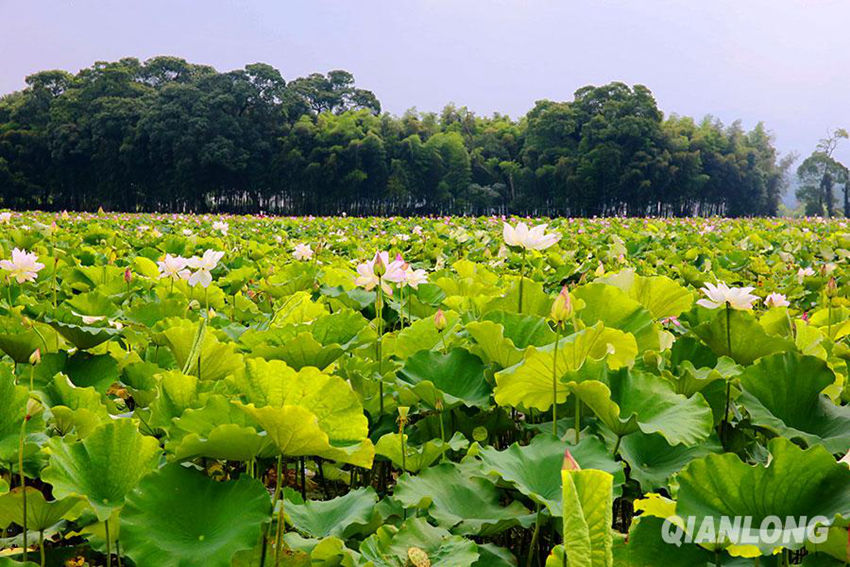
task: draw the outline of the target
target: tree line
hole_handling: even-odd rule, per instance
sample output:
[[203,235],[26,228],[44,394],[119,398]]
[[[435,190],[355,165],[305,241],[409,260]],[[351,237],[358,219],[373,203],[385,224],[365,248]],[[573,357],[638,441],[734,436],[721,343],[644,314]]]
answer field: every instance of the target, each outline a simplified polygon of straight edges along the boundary
[[780,158],[763,123],[746,132],[739,121],[726,126],[714,118],[664,117],[648,87],[618,83],[580,88],[569,102],[538,101],[526,115],[515,120],[505,115],[480,116],[450,103],[439,113],[407,111],[400,117],[385,113],[373,92],[357,87],[351,73],[339,70],[286,81],[278,70],[260,62],[227,73],[165,55],[142,62],[133,58],[98,63],[75,74],[47,70],[27,77],[25,89],[0,97],[0,203],[3,207],[82,210],[267,212],[289,214],[458,214],[518,213],[579,216],[606,215],[776,215],[793,157]]

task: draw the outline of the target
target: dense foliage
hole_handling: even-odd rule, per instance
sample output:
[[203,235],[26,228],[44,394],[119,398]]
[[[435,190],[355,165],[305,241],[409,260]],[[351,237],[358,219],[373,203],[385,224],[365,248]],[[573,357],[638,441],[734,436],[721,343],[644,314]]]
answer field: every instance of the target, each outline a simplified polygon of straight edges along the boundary
[[275,212],[293,214],[399,214],[520,212],[576,216],[724,214],[734,216],[776,214],[789,161],[780,159],[763,124],[745,132],[738,122],[726,127],[709,116],[701,121],[675,116],[664,118],[648,88],[617,83],[579,89],[570,102],[539,101],[527,115],[517,120],[499,114],[485,118],[449,104],[440,114],[409,111],[399,118],[383,113],[374,93],[355,87],[352,74],[338,71],[285,81],[278,70],[261,63],[226,73],[171,57],[156,57],[143,63],[131,58],[96,64],[75,74],[49,70],[27,77],[27,89],[0,98],[0,205],[16,208],[147,211],[186,211]]
[[[841,458],[850,446],[848,371],[850,232],[843,221],[629,219],[555,220],[547,227],[503,226],[501,218],[381,219],[226,217],[215,216],[3,213],[0,240],[0,526],[0,565],[17,565],[27,540],[28,559],[51,565],[360,566],[622,566],[846,564],[850,510],[850,467]],[[751,516],[756,524],[769,514],[816,517],[831,526],[827,543],[793,545],[667,544],[662,541],[662,519],[675,514],[694,517]]]

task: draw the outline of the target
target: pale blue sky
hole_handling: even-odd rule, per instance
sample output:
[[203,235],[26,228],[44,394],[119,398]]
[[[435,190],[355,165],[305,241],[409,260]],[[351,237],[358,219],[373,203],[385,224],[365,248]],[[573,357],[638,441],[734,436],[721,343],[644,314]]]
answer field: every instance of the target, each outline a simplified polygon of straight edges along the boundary
[[[227,70],[260,60],[276,66],[288,80],[311,72],[341,68],[354,72],[359,86],[375,91],[387,111],[399,114],[412,105],[421,110],[438,110],[451,101],[485,115],[499,110],[515,117],[525,113],[537,99],[568,100],[579,86],[617,80],[648,85],[665,112],[698,116],[711,113],[728,123],[740,117],[748,127],[762,119],[775,134],[780,150],[807,154],[830,127],[850,125],[850,1],[846,0],[289,0],[268,1],[176,0],[112,1],[77,0],[0,0],[3,28],[0,38],[0,94],[21,88],[26,74],[54,67],[74,71],[98,61],[168,54]],[[850,142],[838,156],[850,163]]]

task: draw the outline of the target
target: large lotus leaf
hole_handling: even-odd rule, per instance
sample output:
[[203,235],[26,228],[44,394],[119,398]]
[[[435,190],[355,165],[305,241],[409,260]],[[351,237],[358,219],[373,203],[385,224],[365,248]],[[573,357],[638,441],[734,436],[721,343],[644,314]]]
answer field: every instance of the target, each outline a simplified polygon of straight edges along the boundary
[[606,359],[609,367],[618,368],[632,363],[637,353],[637,348],[634,337],[617,329],[607,329],[602,324],[598,324],[558,340],[557,361],[555,354],[554,343],[541,348],[529,347],[521,363],[496,373],[495,401],[501,406],[518,406],[545,410],[551,407],[554,397],[552,380],[553,364],[557,364],[555,372],[559,379],[557,386],[557,403],[563,403],[571,392],[570,383],[562,379],[567,373],[581,369],[588,359],[595,360]]
[[575,298],[585,302],[585,307],[577,312],[580,319],[588,325],[593,325],[600,321],[607,327],[621,330],[633,335],[638,347],[639,351],[650,350],[659,350],[660,346],[659,337],[659,330],[648,310],[621,290],[613,286],[600,283],[594,283],[576,288],[572,293]]
[[479,555],[479,559],[473,565],[473,567],[516,567],[518,564],[516,557],[507,549],[489,543],[477,544]]
[[77,352],[66,359],[62,372],[66,374],[75,386],[84,387],[93,387],[102,394],[106,392],[111,385],[119,380],[118,362],[111,356],[107,354],[94,355],[86,352]]
[[[545,317],[549,312],[552,300],[545,291],[542,283],[525,277],[522,282],[522,306],[521,313]],[[520,283],[518,278],[506,294],[490,301],[483,307],[481,313],[486,314],[495,311],[505,311],[516,312],[519,305],[519,293]]]
[[275,359],[284,361],[290,366],[296,369],[311,366],[323,369],[327,367],[343,354],[343,349],[337,344],[325,346],[315,339],[310,332],[302,332],[279,344],[259,344],[252,348],[251,354],[269,360]]
[[49,443],[50,452],[49,465],[42,473],[42,479],[53,486],[53,493],[58,499],[78,494],[87,498],[101,521],[109,517],[112,512],[123,505],[126,494],[135,487],[141,477],[154,468],[160,457],[159,442],[154,438],[141,435],[134,422],[129,419],[119,419],[100,426],[81,441],[70,443],[60,438],[51,439]]
[[78,294],[67,300],[63,303],[71,308],[73,312],[86,316],[105,317],[111,319],[117,317],[120,313],[120,309],[105,295],[96,290],[94,291]]
[[466,535],[493,535],[515,526],[529,523],[532,518],[529,511],[516,500],[506,507],[499,506],[499,494],[493,483],[483,478],[470,478],[454,463],[444,463],[424,470],[416,476],[404,475],[398,480],[393,497],[408,508],[423,508],[440,525],[456,533]]
[[445,311],[447,326],[441,334],[436,328],[431,317],[418,320],[399,332],[394,339],[387,337],[385,351],[387,355],[394,354],[400,358],[404,359],[422,350],[430,350],[442,345],[443,338],[447,341],[454,332],[456,327],[459,323],[459,315],[453,311]]
[[517,348],[523,349],[529,346],[541,346],[552,343],[557,336],[551,329],[546,318],[541,316],[516,313],[512,311],[493,311],[487,313],[482,320],[500,324],[504,329],[504,336],[510,340]]
[[322,317],[311,323],[309,328],[311,333],[320,344],[327,346],[336,344],[345,348],[356,339],[361,332],[368,327],[369,321],[358,312],[350,309],[344,309]]
[[749,413],[753,424],[767,429],[776,434],[789,439],[801,439],[808,445],[822,445],[832,453],[845,452],[850,444],[850,408],[837,405],[821,392],[835,381],[835,375],[825,362],[816,357],[791,352],[771,355],[763,358],[745,370],[741,378],[743,393],[741,401]]
[[240,551],[251,549],[260,538],[264,525],[271,518],[271,503],[268,493],[258,480],[243,478],[233,481],[217,482],[202,474],[172,463],[144,479],[129,496],[121,516],[122,548],[136,564],[154,567],[187,567],[193,565],[203,565],[207,567],[230,567],[233,555]]
[[562,513],[562,486],[560,480],[560,474],[565,450],[569,450],[580,467],[604,470],[613,475],[613,489],[618,489],[625,481],[623,463],[614,461],[603,442],[596,437],[586,436],[580,440],[578,445],[567,443],[547,434],[539,434],[533,438],[529,444],[524,446],[516,443],[501,452],[490,446],[482,447],[477,456],[482,461],[481,472],[490,476],[495,476],[510,484],[537,503],[546,506],[553,516],[560,517]]
[[655,319],[677,316],[690,309],[693,303],[693,293],[666,276],[651,276],[647,277],[636,274],[634,270],[628,269],[607,276],[596,281],[614,286],[622,290],[632,299],[636,300],[648,310]]
[[772,457],[767,466],[751,466],[730,453],[711,455],[693,461],[678,475],[679,489],[675,513],[682,517],[695,516],[695,525],[701,526],[705,518],[711,518],[715,526],[719,526],[721,517],[752,517],[750,533],[742,529],[740,534],[761,543],[760,547],[767,552],[777,544],[759,540],[759,527],[767,516],[789,517],[793,518],[823,516],[831,523],[835,517],[850,517],[850,468],[839,462],[823,447],[814,447],[804,450],[784,438],[774,438],[767,446]]
[[507,368],[520,362],[523,357],[523,351],[516,347],[511,339],[504,336],[505,329],[502,325],[489,321],[474,321],[466,324],[466,329],[476,343],[472,348],[472,352],[481,357],[484,361],[495,364],[501,368]]
[[308,410],[316,416],[320,428],[327,433],[334,444],[346,445],[352,443],[358,443],[368,435],[368,421],[358,397],[347,382],[340,377],[324,373],[315,368],[309,367],[296,371],[280,361],[266,361],[259,359],[249,359],[238,373],[232,377],[231,385],[244,403],[258,407],[269,406],[279,407],[288,406],[299,406]]
[[58,341],[56,331],[51,327],[38,322],[33,322],[32,326],[25,326],[20,317],[10,316],[0,316],[0,349],[17,363],[27,363],[33,352],[37,349],[41,349],[42,355],[55,348]]
[[[351,567],[361,565],[359,553],[347,547],[342,539],[332,536],[320,539],[302,537],[298,532],[287,532],[283,537],[285,548],[284,554],[281,558],[281,565],[288,567],[332,566]],[[249,567],[260,565],[262,561],[262,553],[256,555],[255,560]],[[233,567],[238,567],[235,562]]]
[[160,321],[173,317],[180,317],[187,313],[187,303],[185,299],[172,297],[135,305],[126,313],[126,318],[130,321],[151,328]]
[[656,434],[647,435],[642,432],[638,432],[623,437],[619,453],[629,465],[631,478],[639,482],[643,491],[648,492],[666,487],[668,479],[679,471],[692,460],[703,457],[709,454],[722,452],[722,447],[714,436],[698,444],[692,446],[680,445],[670,446],[662,435]]
[[445,442],[438,438],[429,440],[421,445],[414,445],[408,441],[408,435],[405,434],[404,459],[402,457],[401,439],[399,433],[389,433],[380,437],[375,445],[375,453],[390,459],[396,467],[412,473],[416,473],[432,464],[445,453],[449,451],[458,451],[468,447],[469,443],[462,433],[456,432],[451,439]]
[[597,380],[589,380],[572,384],[573,391],[616,435],[622,436],[639,430],[646,434],[659,433],[672,445],[683,444],[690,446],[705,440],[710,434],[713,423],[711,409],[700,393],[688,398],[676,393],[669,382],[648,373],[622,369],[607,376],[607,383]]
[[19,445],[21,427],[26,416],[26,410],[29,394],[25,387],[16,385],[14,377],[8,366],[2,365],[0,369],[0,455],[7,463],[17,456]]
[[67,340],[80,350],[88,350],[118,336],[123,332],[108,325],[105,320],[97,325],[87,324],[83,322],[82,318],[67,311],[67,313],[58,313],[53,317],[46,317],[45,321]]
[[[717,356],[728,356],[738,363],[747,366],[760,357],[779,352],[795,350],[795,343],[777,336],[768,335],[755,318],[748,312],[737,310],[732,310],[727,314],[726,309],[717,309],[712,319],[697,326],[693,330],[712,350]],[[727,315],[731,332],[727,337]]]
[[[327,430],[323,428],[319,418],[306,407],[294,405],[256,407],[233,402],[254,419],[256,423],[265,430],[269,438],[275,445],[278,452],[286,457],[303,456],[316,456],[367,468],[371,468],[374,457],[374,447],[365,433],[358,439],[351,439],[355,429],[362,429],[351,422],[347,426],[336,429],[330,426]],[[332,397],[328,402],[328,407],[333,407]],[[362,411],[356,416],[363,417]]]
[[438,400],[442,400],[446,408],[452,408],[461,405],[472,407],[487,408],[490,404],[490,386],[484,375],[485,367],[479,358],[464,349],[456,348],[445,354],[434,351],[421,351],[408,358],[398,375],[400,381],[409,384],[420,398],[432,408],[436,407]]
[[[68,432],[68,427],[99,423],[109,419],[109,414],[101,396],[93,387],[80,388],[75,386],[65,374],[59,373],[51,381],[48,385],[38,393],[43,405],[49,407],[54,419],[54,423],[60,431]],[[78,433],[83,434],[88,431],[89,427],[78,428]]]
[[234,461],[248,461],[261,455],[268,456],[272,453],[271,442],[267,437],[259,434],[253,426],[252,420],[223,396],[213,395],[208,398],[205,407],[196,409],[187,409],[179,418],[175,418],[169,431],[170,440],[166,447],[176,461],[202,457]]
[[362,533],[373,521],[377,513],[376,506],[378,498],[374,490],[369,487],[356,489],[336,498],[327,501],[303,500],[297,493],[287,489],[285,511],[288,522],[300,532],[310,537],[319,538],[334,536],[346,539]]
[[451,534],[443,528],[431,526],[424,518],[411,518],[404,522],[400,528],[389,525],[382,526],[377,532],[362,542],[359,549],[364,559],[371,562],[375,567],[403,567],[409,564],[409,549],[418,548],[427,555],[430,565],[444,567],[471,567],[480,557],[475,543],[460,536]]
[[590,567],[611,567],[613,563],[612,547],[613,543],[612,526],[612,487],[613,477],[608,472],[593,469],[571,470],[561,470],[561,479],[563,487],[562,501],[563,509],[563,544],[567,557],[567,565],[571,567],[585,566]]
[[[242,366],[242,356],[235,352],[235,345],[230,343],[221,343],[211,331],[210,327],[204,327],[199,359],[193,363],[190,373],[197,374],[200,379],[214,381],[224,378]],[[158,335],[172,352],[180,369],[184,369],[197,337],[197,325],[182,320],[182,324],[170,327]]]
[[169,428],[173,419],[183,414],[186,409],[201,407],[203,403],[203,397],[199,392],[198,378],[194,376],[189,376],[175,370],[158,374],[157,396],[150,404],[151,411],[150,426],[155,427]]
[[[678,546],[665,542],[662,538],[664,520],[656,517],[639,517],[634,519],[629,530],[628,538],[624,545],[614,546],[614,562],[619,567],[648,567],[705,566],[714,564],[716,558],[714,553],[695,544]],[[748,564],[752,565],[752,560],[746,563],[740,563],[741,567]]]
[[[36,531],[44,531],[65,519],[73,520],[80,514],[85,506],[85,500],[79,497],[70,497],[53,501],[47,501],[42,492],[33,487],[27,486],[26,490],[27,500],[27,528]],[[0,529],[6,529],[11,523],[23,526],[23,492],[19,487],[0,496]]]

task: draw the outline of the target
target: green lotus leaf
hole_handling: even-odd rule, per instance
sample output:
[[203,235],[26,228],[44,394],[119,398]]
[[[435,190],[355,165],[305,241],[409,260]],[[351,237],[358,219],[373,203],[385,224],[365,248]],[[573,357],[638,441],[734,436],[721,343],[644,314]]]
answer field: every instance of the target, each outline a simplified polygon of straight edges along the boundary
[[[694,327],[693,332],[703,340],[717,356],[728,356],[738,363],[747,366],[760,357],[779,352],[783,352],[796,349],[794,343],[780,337],[767,334],[751,313],[738,310],[732,310],[727,313],[725,309],[718,309],[713,315],[712,319]],[[727,338],[727,314],[728,316],[730,333]]]
[[64,302],[72,311],[81,315],[89,316],[104,317],[111,319],[120,315],[120,309],[106,296],[96,290],[90,292],[78,294],[69,299]]
[[[371,468],[374,457],[374,447],[365,434],[358,440],[350,440],[352,429],[348,428],[335,430],[331,428],[326,431],[322,426],[318,417],[304,406],[286,405],[279,407],[267,406],[259,408],[234,402],[267,432],[268,437],[275,445],[279,453],[287,457],[308,456],[316,456],[367,468]],[[361,411],[359,416],[364,417]]]
[[199,391],[199,381],[197,377],[185,375],[177,370],[158,373],[157,397],[150,404],[151,411],[150,426],[155,427],[169,428],[173,419],[180,416],[189,408],[197,408],[203,405],[205,397]]
[[[205,327],[201,341],[199,360],[193,362],[190,373],[197,374],[202,381],[214,381],[222,379],[240,368],[243,364],[241,355],[235,352],[235,345],[230,343],[221,343],[211,331],[210,327]],[[171,326],[158,335],[174,355],[179,369],[184,369],[196,340],[198,330],[196,324],[189,324],[183,319],[182,324]]]
[[26,415],[26,409],[29,395],[26,387],[15,385],[15,378],[7,365],[1,365],[0,370],[0,455],[6,463],[16,458],[20,439],[21,427]]
[[375,507],[378,501],[377,495],[372,487],[356,489],[336,498],[326,501],[302,500],[300,495],[288,489],[285,496],[288,501],[285,506],[287,521],[301,533],[314,538],[323,538],[334,536],[345,539],[365,533],[367,528],[375,520],[377,512]]
[[391,525],[385,525],[379,528],[377,532],[362,542],[360,549],[362,557],[377,567],[403,567],[408,564],[409,558],[408,553],[411,548],[418,548],[426,554],[431,565],[443,567],[470,567],[480,558],[476,543],[459,536],[451,534],[443,528],[431,526],[424,518],[413,518],[406,520],[399,529]]
[[652,314],[637,301],[631,298],[623,291],[613,286],[600,283],[592,283],[577,288],[571,292],[576,299],[585,302],[585,307],[577,312],[578,317],[587,325],[593,325],[600,321],[608,328],[613,328],[629,333],[634,337],[639,351],[660,349],[659,330],[654,321]]
[[517,500],[505,507],[500,506],[498,491],[493,483],[483,478],[471,478],[462,472],[459,466],[452,463],[444,463],[424,470],[416,476],[406,474],[399,478],[393,496],[407,508],[422,508],[441,526],[461,535],[493,535],[515,526],[528,524],[534,519],[529,511]]
[[[64,519],[73,520],[81,513],[86,504],[85,499],[78,497],[71,497],[47,502],[42,492],[33,487],[26,486],[27,500],[27,529],[38,532],[47,530]],[[23,490],[17,488],[0,496],[0,529],[6,529],[11,524],[23,525]]]
[[181,317],[187,313],[187,303],[185,299],[172,298],[162,299],[159,298],[155,301],[137,304],[127,311],[126,318],[130,321],[151,328],[159,322],[172,317]]
[[121,518],[122,548],[136,564],[154,567],[181,567],[189,565],[202,565],[210,567],[229,567],[233,556],[238,552],[253,548],[261,536],[263,525],[271,519],[271,505],[268,493],[258,480],[245,478],[217,483],[200,473],[171,463],[142,480],[134,491],[129,494]]
[[[716,557],[714,553],[695,544],[685,544],[678,546],[665,542],[662,538],[664,519],[646,516],[634,518],[629,531],[628,539],[625,544],[614,547],[614,564],[620,567],[657,567],[710,565],[715,564]],[[752,560],[737,564],[742,567],[747,564],[752,565]]]
[[88,350],[122,334],[121,330],[109,326],[105,319],[95,324],[86,324],[81,317],[73,314],[67,309],[49,317],[45,317],[45,321],[49,324],[63,337],[80,350]]
[[409,357],[398,375],[399,381],[410,385],[419,397],[432,408],[436,408],[438,400],[442,402],[447,409],[462,405],[472,407],[487,408],[490,404],[490,386],[484,375],[485,366],[478,357],[464,349],[456,348],[445,354],[434,351],[421,351]]
[[396,467],[412,473],[416,473],[432,464],[445,453],[449,451],[458,451],[467,448],[469,443],[462,433],[456,432],[449,441],[443,442],[440,438],[428,440],[420,446],[408,442],[408,435],[405,434],[405,458],[402,459],[401,439],[399,433],[389,433],[380,437],[375,445],[375,453],[390,459]]
[[702,442],[693,446],[679,445],[671,446],[661,434],[646,434],[638,431],[623,438],[618,452],[629,465],[630,477],[639,482],[643,491],[648,492],[666,487],[670,477],[677,473],[686,465],[693,460],[710,454],[722,452],[722,448],[717,439],[713,436]]
[[741,402],[748,411],[753,424],[788,439],[804,441],[808,445],[822,445],[832,453],[845,452],[850,444],[850,408],[837,405],[821,392],[835,381],[835,374],[824,361],[816,357],[790,352],[766,356],[745,370],[741,378],[742,393]]
[[315,339],[310,332],[302,332],[278,344],[260,344],[252,348],[251,354],[268,360],[282,360],[295,369],[300,369],[307,366],[312,366],[323,370],[343,354],[343,349],[338,345],[331,345],[325,346]]
[[506,482],[537,503],[546,506],[553,516],[560,517],[562,513],[562,490],[560,475],[565,450],[569,450],[581,467],[605,470],[613,475],[613,487],[617,495],[625,480],[623,463],[614,461],[603,442],[594,437],[586,436],[581,439],[578,445],[567,443],[547,434],[539,434],[527,445],[514,444],[501,452],[490,446],[481,448],[477,456],[482,463],[481,472],[489,476],[494,476]]
[[557,361],[554,350],[554,343],[541,348],[529,347],[521,363],[496,373],[495,401],[500,405],[515,406],[545,410],[551,407],[554,397],[552,380],[553,364],[557,364],[555,371],[560,378],[557,387],[557,403],[563,403],[571,392],[571,382],[563,381],[563,376],[582,368],[587,360],[607,360],[607,364],[613,368],[618,368],[632,363],[637,353],[637,348],[634,337],[619,330],[606,328],[600,323],[563,338],[558,342]]
[[511,339],[504,336],[505,329],[502,325],[489,321],[474,321],[466,324],[466,329],[476,342],[471,351],[486,362],[495,364],[502,369],[520,363],[523,357],[523,351],[517,348]]
[[[552,299],[545,291],[542,283],[525,277],[523,281],[522,304],[521,314],[529,314],[544,317],[549,313]],[[494,311],[516,312],[519,305],[519,280],[517,279],[507,293],[488,302],[481,310],[482,314],[487,314]]]
[[777,544],[764,542],[759,539],[759,528],[766,516],[791,517],[795,518],[825,516],[828,524],[838,517],[850,518],[850,468],[839,462],[823,447],[814,447],[804,450],[784,438],[774,438],[767,445],[772,458],[767,466],[752,466],[742,461],[734,454],[709,455],[693,461],[682,470],[678,477],[679,489],[675,513],[682,517],[694,516],[697,527],[703,524],[704,518],[711,518],[715,526],[719,526],[720,517],[752,517],[750,534],[741,529],[742,536],[753,538],[764,552],[770,552]]
[[666,276],[653,276],[647,277],[636,274],[634,270],[628,269],[606,276],[595,281],[617,287],[626,293],[628,297],[637,301],[649,311],[654,319],[659,319],[678,316],[690,309],[693,303],[693,293]]
[[562,470],[561,477],[563,488],[563,545],[570,565],[593,567],[613,567],[612,505],[612,475],[604,471],[589,469],[581,470]]
[[213,395],[208,398],[204,407],[196,409],[186,409],[180,417],[173,420],[173,424],[169,431],[170,439],[166,447],[176,461],[180,461],[200,457],[246,462],[259,456],[270,456],[273,452],[270,440],[257,432],[253,425],[253,421],[222,395]]
[[431,317],[418,320],[399,332],[395,339],[388,341],[385,353],[394,354],[400,358],[405,359],[422,350],[430,350],[442,345],[443,335],[447,342],[459,323],[459,315],[453,311],[446,311],[447,327],[441,334],[437,330]]
[[30,357],[35,350],[40,349],[43,355],[56,345],[58,338],[56,332],[52,327],[35,321],[32,327],[25,326],[20,317],[10,316],[0,316],[0,349],[17,363],[28,363]]
[[482,320],[500,324],[504,329],[504,336],[520,349],[524,349],[530,346],[542,346],[554,342],[556,335],[551,329],[546,318],[542,316],[516,313],[512,311],[492,311],[485,314]]
[[361,332],[368,328],[369,321],[358,312],[350,309],[344,309],[322,317],[311,323],[309,329],[313,336],[323,346],[338,345],[345,349],[356,340]]
[[134,422],[128,419],[119,419],[101,425],[82,440],[70,443],[60,438],[51,439],[48,445],[51,453],[48,466],[42,473],[42,480],[53,485],[53,494],[59,499],[76,495],[85,496],[102,522],[115,510],[121,508],[127,493],[135,487],[140,478],[152,470],[159,460],[160,450],[157,440],[140,434]]
[[516,567],[518,563],[516,557],[507,549],[488,543],[482,544],[478,544],[479,559],[473,565],[473,567]]
[[713,426],[711,408],[701,395],[697,394],[690,398],[677,394],[670,383],[652,374],[624,369],[607,374],[606,381],[591,380],[575,383],[572,387],[575,393],[615,435],[622,436],[639,431],[646,434],[659,433],[672,445],[683,444],[690,447],[708,438]]

